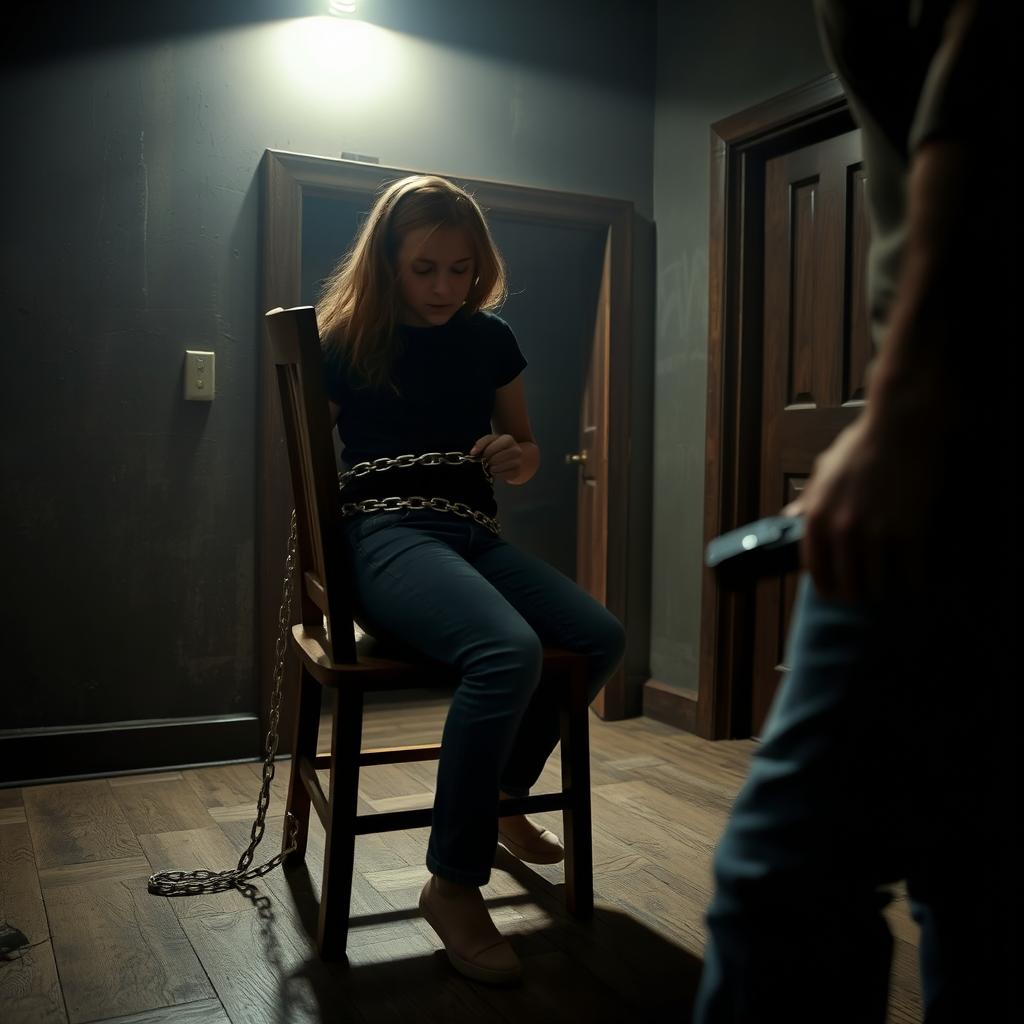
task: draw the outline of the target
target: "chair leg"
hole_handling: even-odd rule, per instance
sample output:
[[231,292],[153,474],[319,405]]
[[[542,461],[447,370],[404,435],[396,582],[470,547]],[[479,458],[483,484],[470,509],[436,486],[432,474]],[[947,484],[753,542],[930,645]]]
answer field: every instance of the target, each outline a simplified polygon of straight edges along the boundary
[[341,687],[332,724],[331,763],[327,819],[324,824],[326,835],[323,876],[317,935],[318,950],[323,961],[341,959],[346,953],[354,866],[355,827],[362,733],[363,707],[363,691],[357,687]]
[[587,703],[585,665],[578,665],[572,671],[568,689],[567,706],[560,712],[562,790],[570,794],[570,806],[563,811],[563,827],[565,835],[565,865],[566,905],[569,912],[579,919],[588,919],[593,913],[593,869],[589,745],[589,707]]
[[[292,748],[292,766],[289,780],[286,807],[286,823],[290,812],[298,823],[297,849],[284,861],[286,868],[304,863],[307,844],[310,804],[309,795],[302,781],[298,767],[301,757],[315,758],[321,706],[321,687],[303,667],[299,658],[294,657],[286,669],[293,678],[297,666],[299,691],[293,731]],[[285,827],[282,839],[282,850],[288,843],[288,831]]]

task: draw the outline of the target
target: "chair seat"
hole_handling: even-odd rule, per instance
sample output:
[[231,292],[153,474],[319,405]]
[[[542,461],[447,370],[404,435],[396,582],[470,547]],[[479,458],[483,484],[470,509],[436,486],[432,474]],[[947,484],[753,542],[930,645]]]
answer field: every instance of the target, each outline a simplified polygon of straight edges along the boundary
[[[356,645],[357,663],[335,663],[327,653],[326,633],[323,628],[308,630],[300,623],[292,626],[292,640],[310,674],[323,686],[351,685],[355,681],[366,690],[389,689],[404,687],[429,688],[449,686],[458,683],[460,676],[455,669],[428,658],[399,643],[374,637],[362,631]],[[544,647],[543,652],[545,668],[569,669],[585,655],[553,647]]]
[[388,689],[402,687],[432,688],[449,684],[455,680],[455,672],[443,665],[431,662],[425,658],[415,661],[393,657],[393,649],[372,638],[364,638],[357,646],[357,663],[334,662],[327,652],[325,629],[306,630],[301,623],[292,626],[292,640],[309,672],[322,686],[359,685],[365,690]]

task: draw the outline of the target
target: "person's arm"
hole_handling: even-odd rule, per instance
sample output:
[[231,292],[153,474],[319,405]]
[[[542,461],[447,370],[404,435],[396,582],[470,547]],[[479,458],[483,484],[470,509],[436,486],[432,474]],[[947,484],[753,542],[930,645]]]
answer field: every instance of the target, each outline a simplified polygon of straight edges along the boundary
[[329,420],[331,431],[333,429],[337,422],[338,417],[340,413],[340,405],[330,400],[328,401],[329,414]]
[[943,423],[956,412],[957,375],[965,363],[964,309],[977,300],[970,283],[977,276],[969,264],[985,258],[972,237],[970,216],[964,212],[977,200],[971,193],[980,184],[970,167],[974,159],[969,142],[942,137],[926,142],[914,155],[909,176],[907,232],[899,283],[887,320],[883,343],[869,370],[867,415],[878,419],[902,409],[901,417],[912,414],[926,420],[934,434],[941,434]]
[[996,10],[991,0],[957,0],[947,18],[943,40],[932,59],[917,106],[909,138],[910,162],[907,189],[906,237],[897,294],[888,315],[885,342],[872,370],[875,399],[884,399],[894,390],[908,384],[910,375],[951,366],[963,352],[963,339],[956,330],[962,308],[975,297],[965,293],[979,278],[976,267],[993,253],[985,251],[993,219],[1008,213],[999,209],[994,175],[1000,156],[993,151],[991,135],[999,104]]
[[889,311],[881,350],[870,370],[865,413],[820,456],[802,497],[786,511],[806,515],[803,560],[819,591],[829,598],[852,601],[881,596],[895,583],[902,588],[922,578],[927,556],[922,543],[923,526],[945,512],[942,482],[947,470],[944,440],[964,424],[957,379],[970,359],[963,330],[969,301],[986,301],[964,292],[978,276],[976,266],[989,254],[978,252],[977,238],[987,216],[982,169],[985,152],[978,144],[977,125],[968,120],[977,85],[962,72],[980,64],[978,49],[991,37],[977,31],[978,3],[964,0],[954,5],[924,89],[912,130],[905,247],[895,299]]
[[540,451],[533,434],[529,419],[525,396],[523,376],[522,372],[511,381],[496,390],[491,422],[493,432],[478,439],[470,451],[471,455],[482,455],[492,476],[512,484],[524,484],[535,475],[540,463]]

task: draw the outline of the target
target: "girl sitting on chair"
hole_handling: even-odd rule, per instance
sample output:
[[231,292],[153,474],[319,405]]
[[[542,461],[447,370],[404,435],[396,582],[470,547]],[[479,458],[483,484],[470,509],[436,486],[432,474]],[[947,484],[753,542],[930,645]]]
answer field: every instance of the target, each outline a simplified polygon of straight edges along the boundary
[[554,864],[565,856],[559,838],[522,816],[497,817],[500,796],[526,797],[560,738],[556,695],[539,685],[544,644],[589,655],[588,698],[591,702],[622,659],[625,633],[620,622],[571,579],[498,535],[493,480],[522,486],[536,473],[540,459],[524,397],[523,371],[527,364],[508,325],[492,312],[505,298],[505,269],[479,206],[471,195],[440,176],[412,176],[389,185],[379,197],[350,251],[326,283],[316,311],[324,350],[331,418],[344,445],[344,469],[379,458],[460,452],[459,460],[399,460],[350,477],[343,485],[343,525],[353,556],[358,621],[372,636],[392,638],[461,673],[443,731],[426,865],[431,873],[418,902],[457,970],[479,981],[503,983],[520,977],[520,960],[490,918],[478,887],[487,884],[498,841],[525,862]]

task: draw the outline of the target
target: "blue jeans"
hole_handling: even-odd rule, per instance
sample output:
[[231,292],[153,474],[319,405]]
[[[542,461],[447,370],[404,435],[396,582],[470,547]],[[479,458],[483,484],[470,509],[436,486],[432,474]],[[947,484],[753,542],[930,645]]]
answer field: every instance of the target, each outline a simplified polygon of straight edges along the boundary
[[560,738],[557,692],[540,684],[543,645],[557,646],[589,655],[588,698],[591,702],[621,661],[626,637],[621,622],[564,574],[471,521],[444,512],[411,510],[352,517],[343,524],[352,552],[360,623],[373,637],[391,638],[457,670],[461,676],[444,726],[426,864],[431,872],[451,881],[479,886],[488,883],[496,846],[499,788],[511,796],[527,796]]
[[891,898],[886,886],[905,879],[914,917],[921,927],[920,960],[927,1021],[1010,1020],[1010,1016],[981,1009],[1008,999],[1009,909],[1020,847],[1007,831],[1014,816],[1006,796],[1009,748],[1007,704],[1006,637],[996,624],[1001,614],[978,586],[875,612],[823,601],[805,576],[799,591],[787,660],[791,669],[777,693],[750,770],[714,856],[716,890],[707,915],[708,939],[694,1019],[699,1022],[885,1022],[892,940],[881,911]]

